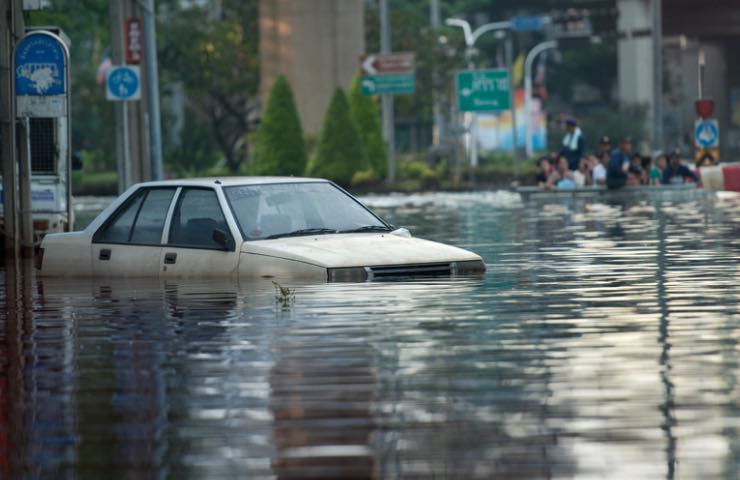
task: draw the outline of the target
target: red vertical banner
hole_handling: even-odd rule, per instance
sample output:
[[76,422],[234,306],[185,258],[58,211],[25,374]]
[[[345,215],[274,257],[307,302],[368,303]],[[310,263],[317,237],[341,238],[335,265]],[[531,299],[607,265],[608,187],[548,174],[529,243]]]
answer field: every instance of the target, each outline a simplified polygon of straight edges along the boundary
[[137,17],[130,18],[127,18],[125,24],[125,58],[126,64],[140,64],[142,57],[142,37],[141,20]]

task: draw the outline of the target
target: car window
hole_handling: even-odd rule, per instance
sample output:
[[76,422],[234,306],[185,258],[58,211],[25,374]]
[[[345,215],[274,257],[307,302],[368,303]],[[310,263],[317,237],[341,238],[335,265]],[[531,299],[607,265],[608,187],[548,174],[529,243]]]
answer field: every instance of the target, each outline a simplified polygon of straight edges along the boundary
[[296,231],[322,229],[338,231],[345,231],[363,227],[387,228],[385,224],[350,196],[329,182],[302,182],[295,183],[234,186],[225,188],[225,192],[237,221],[246,239],[251,240],[264,239]]
[[231,239],[230,232],[216,195],[215,191],[210,189],[183,189],[173,216],[170,230],[168,243],[172,245],[219,249],[223,248],[213,238],[213,231],[217,229],[221,230]]
[[114,219],[96,233],[94,241],[104,243],[127,243],[135,220],[143,199],[146,194],[146,190],[141,190],[128,200],[124,207],[116,213]]
[[130,242],[141,244],[160,244],[165,220],[175,189],[169,188],[167,189],[153,189],[148,192],[141,207],[133,229]]
[[106,243],[160,244],[165,220],[175,189],[171,188],[154,188],[152,189],[143,189],[132,197],[122,209],[117,212],[115,218],[96,234],[94,242]]

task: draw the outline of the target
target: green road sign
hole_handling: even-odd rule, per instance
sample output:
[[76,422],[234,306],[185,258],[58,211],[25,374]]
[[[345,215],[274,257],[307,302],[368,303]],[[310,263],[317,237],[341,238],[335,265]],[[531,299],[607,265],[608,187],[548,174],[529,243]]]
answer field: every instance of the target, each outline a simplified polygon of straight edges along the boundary
[[382,95],[386,94],[391,95],[396,95],[413,94],[415,91],[415,73],[384,73],[386,74],[366,75],[361,76],[361,94],[365,96]]
[[461,71],[457,73],[457,85],[456,89],[458,101],[458,107],[460,112],[477,112],[510,110],[510,83],[508,70],[502,69],[494,70],[473,70]]

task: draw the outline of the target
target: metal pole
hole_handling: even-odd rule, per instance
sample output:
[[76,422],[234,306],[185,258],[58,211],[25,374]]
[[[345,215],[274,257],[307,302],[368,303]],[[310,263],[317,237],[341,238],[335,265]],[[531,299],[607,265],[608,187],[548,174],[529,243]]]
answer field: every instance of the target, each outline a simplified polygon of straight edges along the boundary
[[663,44],[662,39],[662,0],[653,0],[652,5],[653,9],[652,13],[653,21],[653,38],[654,56],[653,63],[654,73],[653,116],[653,149],[662,149],[663,141],[663,121],[662,94],[663,74],[662,67],[663,63],[662,58],[662,48]]
[[[388,172],[387,182],[391,184],[395,183],[396,175],[395,142],[394,119],[394,103],[392,95],[384,95],[381,97],[382,105],[382,116],[383,133],[387,144]],[[391,37],[388,6],[388,0],[379,0],[380,11],[381,53],[391,53]]]
[[539,54],[548,49],[557,48],[557,41],[546,41],[535,46],[528,54],[525,60],[525,69],[524,73],[525,91],[525,146],[527,158],[531,158],[534,154],[532,142],[532,133],[531,129],[532,113],[532,67],[535,59]]
[[[435,68],[433,75],[433,85],[434,93],[433,116],[434,125],[433,130],[433,145],[438,146],[445,142],[444,120],[442,114],[441,96],[439,89],[439,71]],[[437,41],[436,36],[441,26],[440,11],[440,5],[439,0],[430,0],[430,22],[433,32],[435,32],[435,42]]]
[[[118,178],[118,194],[123,193],[129,186],[126,176],[126,171],[130,164],[129,144],[125,134],[128,122],[127,112],[124,108],[124,102],[114,102],[114,108],[115,127],[116,137],[116,159]],[[123,2],[119,0],[109,0],[110,42],[111,40],[111,61],[113,65],[119,65],[123,63]]]
[[[513,157],[513,172],[515,181],[518,181],[519,176],[518,153],[518,140],[515,102],[514,87],[513,83],[509,85],[510,97],[510,104],[512,124]],[[513,46],[511,38],[508,34],[507,36],[505,46],[506,61],[509,74],[510,82],[513,82]]]
[[124,159],[123,168],[121,171],[121,176],[123,180],[124,191],[133,184],[132,171],[132,165],[130,155],[130,145],[129,122],[129,108],[128,101],[121,101],[122,117],[123,119],[121,131],[121,141],[124,146]]
[[705,61],[705,54],[704,50],[700,48],[698,55],[698,93],[699,99],[704,98],[703,93],[703,81]]
[[[468,142],[469,152],[469,178],[471,185],[475,185],[476,180],[475,171],[478,165],[478,154],[477,131],[477,114],[474,112],[469,112],[468,132],[469,144]],[[474,41],[471,37],[467,52],[468,60],[468,70],[474,70],[475,66],[472,58]]]
[[19,246],[17,203],[18,188],[17,183],[16,107],[15,90],[15,78],[13,52],[17,39],[22,35],[24,24],[20,1],[16,0],[2,3],[3,7],[0,13],[0,34],[2,38],[0,42],[0,105],[4,106],[0,110],[0,148],[2,148],[3,200],[3,226],[5,241],[5,259],[17,259],[19,252]]
[[33,256],[33,233],[31,178],[31,157],[29,137],[30,123],[28,118],[19,119],[16,130],[18,137],[17,141],[19,162],[19,173],[20,213],[19,223],[20,225],[20,245],[21,257],[30,258]]
[[151,161],[151,172],[153,180],[161,180],[163,175],[161,130],[158,76],[158,66],[156,44],[155,15],[154,0],[143,0],[143,27],[144,31],[147,90],[147,100],[149,116],[150,149]]

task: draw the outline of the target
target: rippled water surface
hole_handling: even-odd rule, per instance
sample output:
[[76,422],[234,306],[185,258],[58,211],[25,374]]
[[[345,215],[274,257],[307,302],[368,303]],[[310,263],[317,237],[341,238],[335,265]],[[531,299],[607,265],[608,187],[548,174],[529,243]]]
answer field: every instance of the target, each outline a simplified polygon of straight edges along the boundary
[[[555,199],[524,202],[512,193],[488,193],[369,197],[364,200],[393,224],[407,227],[416,235],[472,249],[483,256],[489,269],[484,278],[360,284],[296,284],[293,303],[280,304],[271,283],[42,280],[4,269],[0,301],[0,478],[616,478],[739,478],[740,466],[740,285],[740,196],[705,197],[695,192],[630,199]],[[81,203],[83,210],[99,208],[96,202]]]

